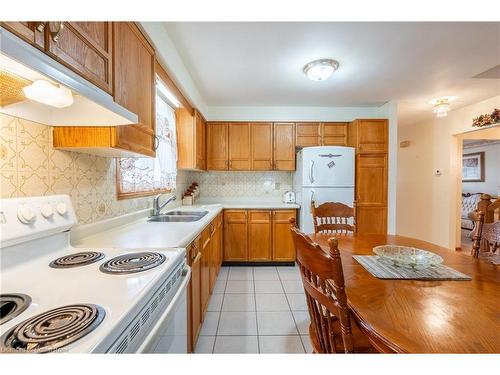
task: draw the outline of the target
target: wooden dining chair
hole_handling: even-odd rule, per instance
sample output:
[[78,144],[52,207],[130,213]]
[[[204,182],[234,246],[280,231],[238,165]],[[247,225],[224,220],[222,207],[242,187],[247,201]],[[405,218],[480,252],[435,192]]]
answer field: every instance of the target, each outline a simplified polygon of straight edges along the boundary
[[311,201],[311,211],[313,219],[314,229],[315,233],[334,234],[347,234],[356,232],[355,204],[351,207],[339,202],[327,202],[317,206],[316,205],[315,201]]
[[329,252],[327,253],[296,227],[295,219],[290,219],[293,240],[297,255],[297,263],[299,267],[306,298],[310,319],[309,334],[314,353],[368,353],[376,351],[351,317],[348,305],[341,259],[336,238],[329,239]]
[[473,243],[471,255],[474,257],[478,257],[486,259],[495,264],[500,264],[500,221],[498,218],[499,214],[495,211],[500,211],[500,199],[498,199],[493,203],[486,194],[482,199],[482,205],[478,205],[478,209],[471,214],[471,218],[474,220]]

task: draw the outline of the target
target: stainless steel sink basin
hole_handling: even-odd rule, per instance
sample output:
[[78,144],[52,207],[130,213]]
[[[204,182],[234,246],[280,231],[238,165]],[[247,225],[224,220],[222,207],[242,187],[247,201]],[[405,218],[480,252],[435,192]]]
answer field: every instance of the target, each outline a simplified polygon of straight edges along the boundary
[[160,215],[158,216],[154,216],[150,218],[149,218],[148,222],[192,222],[197,221],[201,219],[201,217],[193,216],[184,216],[164,215]]
[[208,211],[183,211],[177,210],[179,211],[170,211],[165,213],[165,215],[180,216],[191,216],[204,217],[207,213],[208,215]]
[[198,221],[206,215],[209,211],[171,211],[164,214],[156,216],[152,216],[147,222],[191,222]]

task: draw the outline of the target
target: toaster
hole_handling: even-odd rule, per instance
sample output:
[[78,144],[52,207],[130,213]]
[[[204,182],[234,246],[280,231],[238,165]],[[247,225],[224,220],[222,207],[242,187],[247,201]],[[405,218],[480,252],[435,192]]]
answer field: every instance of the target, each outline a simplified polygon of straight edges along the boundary
[[295,192],[291,191],[288,191],[284,193],[283,198],[283,202],[286,203],[295,203],[296,201],[296,199]]

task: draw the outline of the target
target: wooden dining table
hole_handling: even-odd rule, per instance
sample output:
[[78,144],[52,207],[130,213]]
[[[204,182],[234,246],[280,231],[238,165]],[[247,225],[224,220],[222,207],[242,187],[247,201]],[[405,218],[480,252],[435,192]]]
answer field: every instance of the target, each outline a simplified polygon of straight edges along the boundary
[[[469,255],[412,238],[390,235],[354,235],[338,236],[338,237],[349,305],[353,316],[359,326],[378,350],[382,352],[403,353],[500,353],[500,270],[497,265],[473,258]],[[379,279],[372,275],[351,256],[354,255],[373,255],[373,247],[386,244],[403,245],[410,246],[433,252],[441,256],[444,264],[471,277],[471,281],[443,281],[395,280]],[[309,236],[326,251],[328,251],[327,239],[332,235],[313,234]]]

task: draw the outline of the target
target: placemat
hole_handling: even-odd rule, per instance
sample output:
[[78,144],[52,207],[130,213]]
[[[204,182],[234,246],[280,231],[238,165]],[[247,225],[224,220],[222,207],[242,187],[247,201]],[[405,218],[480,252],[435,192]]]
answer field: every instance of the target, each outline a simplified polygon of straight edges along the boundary
[[353,255],[353,258],[365,268],[369,272],[374,276],[380,279],[396,279],[419,280],[438,280],[461,281],[466,281],[471,280],[471,277],[444,265],[433,266],[420,270],[415,270],[402,267],[398,267],[378,261],[378,256],[373,256]]

